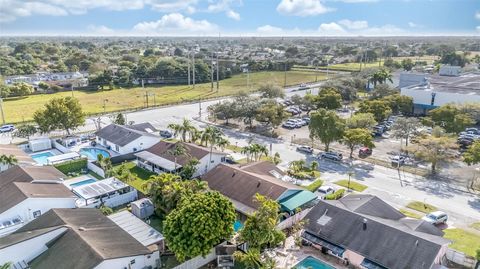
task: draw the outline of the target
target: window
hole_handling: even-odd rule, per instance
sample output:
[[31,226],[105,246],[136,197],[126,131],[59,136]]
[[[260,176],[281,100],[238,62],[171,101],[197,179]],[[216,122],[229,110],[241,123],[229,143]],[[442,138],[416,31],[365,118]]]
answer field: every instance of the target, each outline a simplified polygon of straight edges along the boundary
[[42,211],[38,210],[33,212],[33,216],[34,218],[38,218],[41,214],[41,212]]
[[115,149],[118,153],[119,151],[119,146],[117,145],[115,145]]
[[131,266],[132,265],[135,264],[135,259],[134,259],[130,261]]

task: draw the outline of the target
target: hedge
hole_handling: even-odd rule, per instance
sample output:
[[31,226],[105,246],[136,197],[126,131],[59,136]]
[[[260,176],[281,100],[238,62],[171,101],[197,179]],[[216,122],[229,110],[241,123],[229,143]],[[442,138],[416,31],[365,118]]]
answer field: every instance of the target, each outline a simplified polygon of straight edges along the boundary
[[323,184],[323,180],[319,179],[316,180],[307,186],[306,185],[306,189],[312,192],[314,192],[318,190],[322,185]]
[[355,191],[360,192],[365,191],[363,190],[367,189],[367,186],[357,182],[351,180],[349,184],[349,181],[347,180],[340,180],[333,183],[342,186],[346,188],[349,188]]
[[80,158],[82,159],[78,159],[65,162],[54,165],[55,169],[56,168],[63,173],[66,174],[73,172],[78,172],[82,170],[83,169],[87,169],[87,162],[88,162],[86,158]]
[[345,190],[346,189],[339,189],[332,194],[327,194],[325,197],[326,200],[337,200],[343,197]]

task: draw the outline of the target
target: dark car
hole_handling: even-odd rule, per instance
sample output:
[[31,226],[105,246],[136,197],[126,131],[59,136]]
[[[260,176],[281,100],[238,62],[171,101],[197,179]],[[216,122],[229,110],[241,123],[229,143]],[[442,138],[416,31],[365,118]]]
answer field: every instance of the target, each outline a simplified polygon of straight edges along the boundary
[[171,138],[173,136],[172,132],[171,132],[168,130],[161,130],[159,133],[161,137],[166,138]]
[[371,155],[373,151],[371,151],[373,150],[367,147],[363,147],[359,149],[358,155],[361,157],[366,157]]

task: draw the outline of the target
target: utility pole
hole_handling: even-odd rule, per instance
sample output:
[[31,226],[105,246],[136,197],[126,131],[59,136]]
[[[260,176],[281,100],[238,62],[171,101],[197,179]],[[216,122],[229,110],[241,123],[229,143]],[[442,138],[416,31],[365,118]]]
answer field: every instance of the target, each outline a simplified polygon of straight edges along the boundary
[[148,108],[149,105],[148,94],[146,90],[145,93],[146,107]]
[[142,89],[144,89],[144,81],[143,77],[141,81]]
[[2,121],[4,125],[5,123],[5,118],[3,108],[3,102],[2,93],[3,95],[2,91],[2,87],[0,87],[0,110],[2,117]]
[[216,90],[218,94],[219,91],[219,64],[218,51],[216,54],[216,81],[217,79],[216,86]]
[[211,71],[210,69],[211,73],[211,90],[213,93],[214,85],[213,81],[214,75],[214,69],[213,62],[214,54],[212,50],[211,59],[211,69],[210,67]]
[[187,59],[188,79],[188,84],[190,87],[191,82],[190,71],[191,73],[190,68],[191,63],[190,60],[190,50],[187,54],[187,57],[188,61]]
[[250,79],[249,70],[247,67],[247,88],[249,91],[250,87]]
[[106,104],[108,101],[108,99],[104,99],[103,102],[104,115],[105,113],[106,115]]
[[193,75],[193,88],[195,88],[195,52],[194,50],[192,57],[192,61]]
[[71,89],[72,99],[74,97],[73,86],[73,82],[71,85]]
[[319,81],[318,80],[318,65],[316,65],[315,68],[315,82]]
[[287,62],[285,62],[284,65],[284,88],[286,87],[287,83]]

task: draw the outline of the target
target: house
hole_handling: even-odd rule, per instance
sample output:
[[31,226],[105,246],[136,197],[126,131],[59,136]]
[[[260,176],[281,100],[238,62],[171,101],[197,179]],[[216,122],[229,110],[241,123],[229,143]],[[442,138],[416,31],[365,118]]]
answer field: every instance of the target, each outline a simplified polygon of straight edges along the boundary
[[240,166],[221,164],[216,167],[202,177],[208,184],[210,189],[218,191],[232,201],[237,211],[243,215],[250,215],[258,208],[258,204],[254,200],[257,193],[271,199],[275,200],[279,203],[281,211],[291,214],[294,214],[297,208],[306,208],[311,206],[318,199],[315,194],[300,187],[282,180],[286,174],[270,162],[264,161],[254,163],[244,166]]
[[[193,178],[206,173],[221,163],[225,161],[225,156],[228,154],[215,150],[213,150],[211,155],[209,149],[192,143],[161,141],[151,147],[141,152],[135,153],[137,160],[137,166],[156,173],[163,173],[165,172],[172,173],[183,168],[192,158],[196,158],[200,163],[196,166],[197,169],[193,176]],[[186,154],[183,156],[173,156],[171,153],[178,144],[182,144],[186,150]]]
[[5,171],[0,173],[0,237],[12,232],[38,217],[52,208],[75,208],[75,202],[77,198],[62,182],[65,175],[53,167],[49,166],[21,166],[17,165],[12,167]]
[[[0,144],[0,155],[4,155],[3,154],[8,156],[13,155],[17,160],[17,165],[23,166],[26,165],[35,165],[36,163],[32,158],[16,145],[8,144],[9,145]],[[11,166],[6,164],[0,163],[0,172],[4,171],[11,167]]]
[[114,177],[111,177],[106,179],[78,186],[73,188],[72,192],[77,195],[76,206],[79,207],[97,208],[103,205],[110,207],[115,207],[129,203],[138,199],[138,195],[137,190]]
[[140,130],[137,130],[138,126],[134,125],[126,126],[114,124],[110,124],[96,132],[96,142],[101,145],[120,154],[126,154],[143,150],[152,146],[159,141],[160,137],[152,133]]
[[405,268],[426,269],[433,268],[441,263],[450,242],[442,237],[444,233],[433,225],[424,221],[407,217],[374,195],[350,194],[338,200],[329,200],[321,201],[304,217],[307,221],[302,236],[305,242],[311,244],[322,251],[337,256],[357,268],[371,268],[380,269],[385,268],[396,269]]
[[104,216],[98,209],[81,208],[79,209],[51,209],[40,217],[26,225],[12,234],[0,239],[0,265],[12,261],[14,268],[48,269],[54,268],[59,269],[92,269],[127,268],[131,269],[152,268],[158,268],[160,263],[159,251],[145,246],[108,217]]

